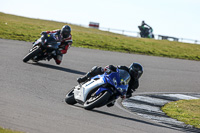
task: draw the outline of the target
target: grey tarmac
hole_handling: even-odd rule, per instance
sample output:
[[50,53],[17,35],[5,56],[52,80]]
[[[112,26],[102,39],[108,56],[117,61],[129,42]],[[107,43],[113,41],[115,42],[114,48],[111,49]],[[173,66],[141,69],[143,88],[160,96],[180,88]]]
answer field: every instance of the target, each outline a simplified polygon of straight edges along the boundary
[[72,106],[67,105],[64,100],[67,91],[77,84],[76,79],[92,69],[93,65],[104,66],[111,64],[116,65],[129,65],[133,62],[138,62],[142,64],[144,68],[144,73],[140,81],[140,86],[134,95],[142,93],[163,92],[184,93],[188,92],[196,93],[200,92],[200,81],[200,61],[194,61],[175,59],[157,57],[133,54],[95,50],[83,48],[71,47],[66,55],[64,55],[63,61],[60,66],[56,65],[54,61],[42,61],[38,63],[29,62],[25,64],[21,61],[31,47],[31,42],[0,39],[0,123],[1,127],[32,133],[84,133],[119,133],[123,132],[128,133],[158,133],[162,132],[167,133],[171,133],[188,132],[178,128],[150,120],[124,110],[117,105],[111,108],[104,107],[95,109],[92,111],[85,110],[78,105]]
[[162,107],[166,104],[174,101],[183,100],[199,99],[200,97],[200,95],[199,94],[187,93],[177,94],[179,93],[154,93],[150,94],[141,94],[135,95],[130,98],[126,99],[121,102],[121,105],[126,109],[140,116],[145,118],[150,119],[157,122],[162,123],[175,127],[179,128],[185,131],[194,132],[200,132],[200,129],[195,128],[191,125],[188,125],[183,122],[177,120],[169,117],[161,110],[161,106]]

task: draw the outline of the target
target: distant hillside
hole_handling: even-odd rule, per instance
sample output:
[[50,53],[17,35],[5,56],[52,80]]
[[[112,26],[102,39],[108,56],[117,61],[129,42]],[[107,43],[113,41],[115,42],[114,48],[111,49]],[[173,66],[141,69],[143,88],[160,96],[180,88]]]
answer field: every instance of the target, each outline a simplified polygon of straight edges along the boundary
[[[105,50],[125,52],[128,53],[132,53],[159,56],[176,58],[185,59],[196,60],[200,60],[200,45],[190,44],[185,43],[175,42],[164,40],[157,40],[151,39],[137,38],[129,37],[117,34],[104,31],[101,31],[97,29],[87,28],[82,27],[71,24],[68,24],[71,26],[72,30],[73,42],[73,46]],[[27,41],[31,42],[40,37],[40,34],[42,31],[60,29],[65,23],[52,21],[22,17],[3,13],[0,12],[0,38],[18,40]]]

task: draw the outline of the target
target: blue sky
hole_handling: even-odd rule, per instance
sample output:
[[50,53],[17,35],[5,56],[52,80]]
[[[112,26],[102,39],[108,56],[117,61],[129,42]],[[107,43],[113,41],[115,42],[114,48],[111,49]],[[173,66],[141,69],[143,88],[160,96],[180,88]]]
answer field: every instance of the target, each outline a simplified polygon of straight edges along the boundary
[[200,30],[199,26],[200,22],[200,0],[166,0],[164,1],[158,0],[96,0],[36,0],[30,1],[26,0],[0,0],[0,12],[14,14],[22,16],[59,21],[73,23],[75,24],[88,25],[90,21],[99,22],[101,27],[125,30],[132,31],[139,31],[137,26],[140,25],[142,20],[145,20],[146,23],[153,27],[154,31],[154,34],[158,34],[172,36],[180,38],[184,38],[200,40]]

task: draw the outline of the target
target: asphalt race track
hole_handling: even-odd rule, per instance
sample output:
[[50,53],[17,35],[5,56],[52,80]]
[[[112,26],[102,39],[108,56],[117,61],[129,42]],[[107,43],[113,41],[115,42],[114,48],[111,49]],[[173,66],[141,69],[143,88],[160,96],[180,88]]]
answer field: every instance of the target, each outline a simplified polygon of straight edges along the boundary
[[167,125],[155,122],[144,118],[120,108],[117,105],[111,108],[105,107],[95,109],[92,111],[85,110],[78,105],[72,106],[67,105],[64,101],[64,98],[67,91],[77,84],[76,82],[76,78],[83,75],[95,65],[100,66],[105,66],[110,64],[117,65],[130,65],[133,61],[141,63],[144,68],[144,73],[140,81],[140,87],[135,93],[169,92],[186,93],[184,92],[199,93],[200,91],[200,61],[194,61],[174,59],[122,53],[71,47],[66,55],[64,56],[63,61],[60,66],[56,65],[54,60],[49,61],[43,61],[39,63],[34,63],[30,61],[27,63],[23,63],[22,59],[28,52],[31,47],[31,43],[20,41],[8,40],[0,39],[0,122],[0,126],[6,128],[32,133],[115,133],[161,133],[159,132],[170,133],[186,132],[186,131]]

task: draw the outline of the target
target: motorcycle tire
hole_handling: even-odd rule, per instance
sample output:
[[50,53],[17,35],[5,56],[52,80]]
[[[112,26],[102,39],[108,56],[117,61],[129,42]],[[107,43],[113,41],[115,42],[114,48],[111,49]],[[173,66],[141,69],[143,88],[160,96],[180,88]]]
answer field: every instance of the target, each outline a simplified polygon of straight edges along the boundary
[[34,47],[32,51],[27,54],[23,59],[23,62],[27,62],[28,61],[32,58],[37,55],[41,52],[41,50],[39,46],[35,46],[37,47]]
[[105,105],[110,97],[111,94],[107,91],[105,91],[103,92],[96,96],[97,95],[93,96],[91,95],[86,101],[84,104],[84,109],[89,110],[91,110],[96,107],[100,107],[101,104],[101,106]]
[[77,102],[74,97],[74,88],[70,90],[67,94],[65,100],[66,103],[72,105],[76,104]]

